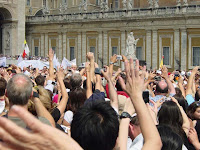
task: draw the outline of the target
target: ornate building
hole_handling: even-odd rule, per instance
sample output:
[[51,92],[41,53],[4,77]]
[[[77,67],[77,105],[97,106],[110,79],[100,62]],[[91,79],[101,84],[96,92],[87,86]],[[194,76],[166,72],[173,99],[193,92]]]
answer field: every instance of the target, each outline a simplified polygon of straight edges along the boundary
[[[26,36],[27,42],[31,50],[31,55],[46,56],[51,46],[60,60],[65,57],[69,59],[77,58],[77,63],[86,62],[86,53],[90,51],[94,53],[96,60],[100,64],[108,64],[110,56],[114,54],[125,54],[126,48],[126,42],[127,36],[130,32],[134,33],[135,38],[139,38],[136,53],[138,59],[142,60],[146,60],[148,68],[158,68],[161,59],[164,54],[164,64],[173,69],[191,69],[195,66],[200,64],[200,0],[111,0],[25,0],[18,0],[17,2],[13,0],[0,0],[0,14],[4,14],[4,9],[11,14],[11,9],[16,10],[13,14],[18,16],[18,18],[10,17],[9,24],[17,24],[15,28],[9,29],[13,32],[10,36],[10,49],[6,49],[7,42],[5,38],[6,34],[6,29],[2,28],[3,34],[3,44],[1,45],[3,53],[20,54],[20,44],[23,44],[24,31],[21,30],[25,25],[21,25],[25,16],[22,12],[26,13]],[[1,18],[1,24],[7,27],[7,21]],[[23,6],[22,1],[25,1],[26,6]],[[14,44],[19,44],[18,47]]]

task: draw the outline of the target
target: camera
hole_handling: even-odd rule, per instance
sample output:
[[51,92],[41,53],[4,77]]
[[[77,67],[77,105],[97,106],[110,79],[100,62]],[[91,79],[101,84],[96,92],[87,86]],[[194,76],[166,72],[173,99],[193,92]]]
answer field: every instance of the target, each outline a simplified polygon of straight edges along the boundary
[[159,76],[155,76],[154,79],[156,81],[161,81],[161,77]]

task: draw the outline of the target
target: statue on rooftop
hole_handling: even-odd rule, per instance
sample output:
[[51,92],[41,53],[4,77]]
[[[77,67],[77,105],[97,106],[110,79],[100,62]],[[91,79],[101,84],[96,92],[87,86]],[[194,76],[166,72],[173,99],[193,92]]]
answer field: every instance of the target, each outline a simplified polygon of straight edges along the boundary
[[127,0],[122,0],[123,8],[123,9],[127,9]]
[[132,4],[131,0],[128,0],[127,5],[128,9],[132,9],[133,8],[133,4]]
[[136,41],[133,35],[133,31],[132,33],[131,31],[127,38],[126,43],[126,55],[128,59],[133,58],[134,60],[137,59],[136,56],[136,46],[139,39],[136,39]]
[[101,11],[108,11],[109,9],[108,5],[107,0],[106,1],[102,0],[101,1],[100,5]]

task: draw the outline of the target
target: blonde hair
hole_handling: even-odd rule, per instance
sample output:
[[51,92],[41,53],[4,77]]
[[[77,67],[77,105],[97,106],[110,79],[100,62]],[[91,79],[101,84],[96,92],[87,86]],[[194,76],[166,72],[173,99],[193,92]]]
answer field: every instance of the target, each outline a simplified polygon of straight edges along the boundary
[[[46,109],[50,112],[56,107],[56,104],[52,104],[52,99],[49,92],[47,92],[49,91],[43,88],[45,87],[39,86],[37,88],[39,96],[40,101],[41,101]],[[29,111],[31,111],[32,113],[36,113],[35,106],[34,104],[30,99],[28,105]]]

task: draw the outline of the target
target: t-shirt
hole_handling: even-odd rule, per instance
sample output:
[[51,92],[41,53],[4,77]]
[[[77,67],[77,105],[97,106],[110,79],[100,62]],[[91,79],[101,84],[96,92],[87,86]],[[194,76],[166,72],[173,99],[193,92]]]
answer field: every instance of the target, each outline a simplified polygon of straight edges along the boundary
[[0,115],[2,113],[5,108],[5,100],[0,100]]
[[194,102],[195,102],[195,101],[192,95],[191,94],[187,94],[189,95],[186,95],[186,100],[188,104],[188,106]]
[[[17,117],[13,117],[9,116],[7,118],[15,123],[19,126],[23,128],[27,128],[27,126],[24,122],[24,121]],[[38,121],[39,120],[43,123],[51,126],[50,122],[45,118],[43,117],[38,117]]]

